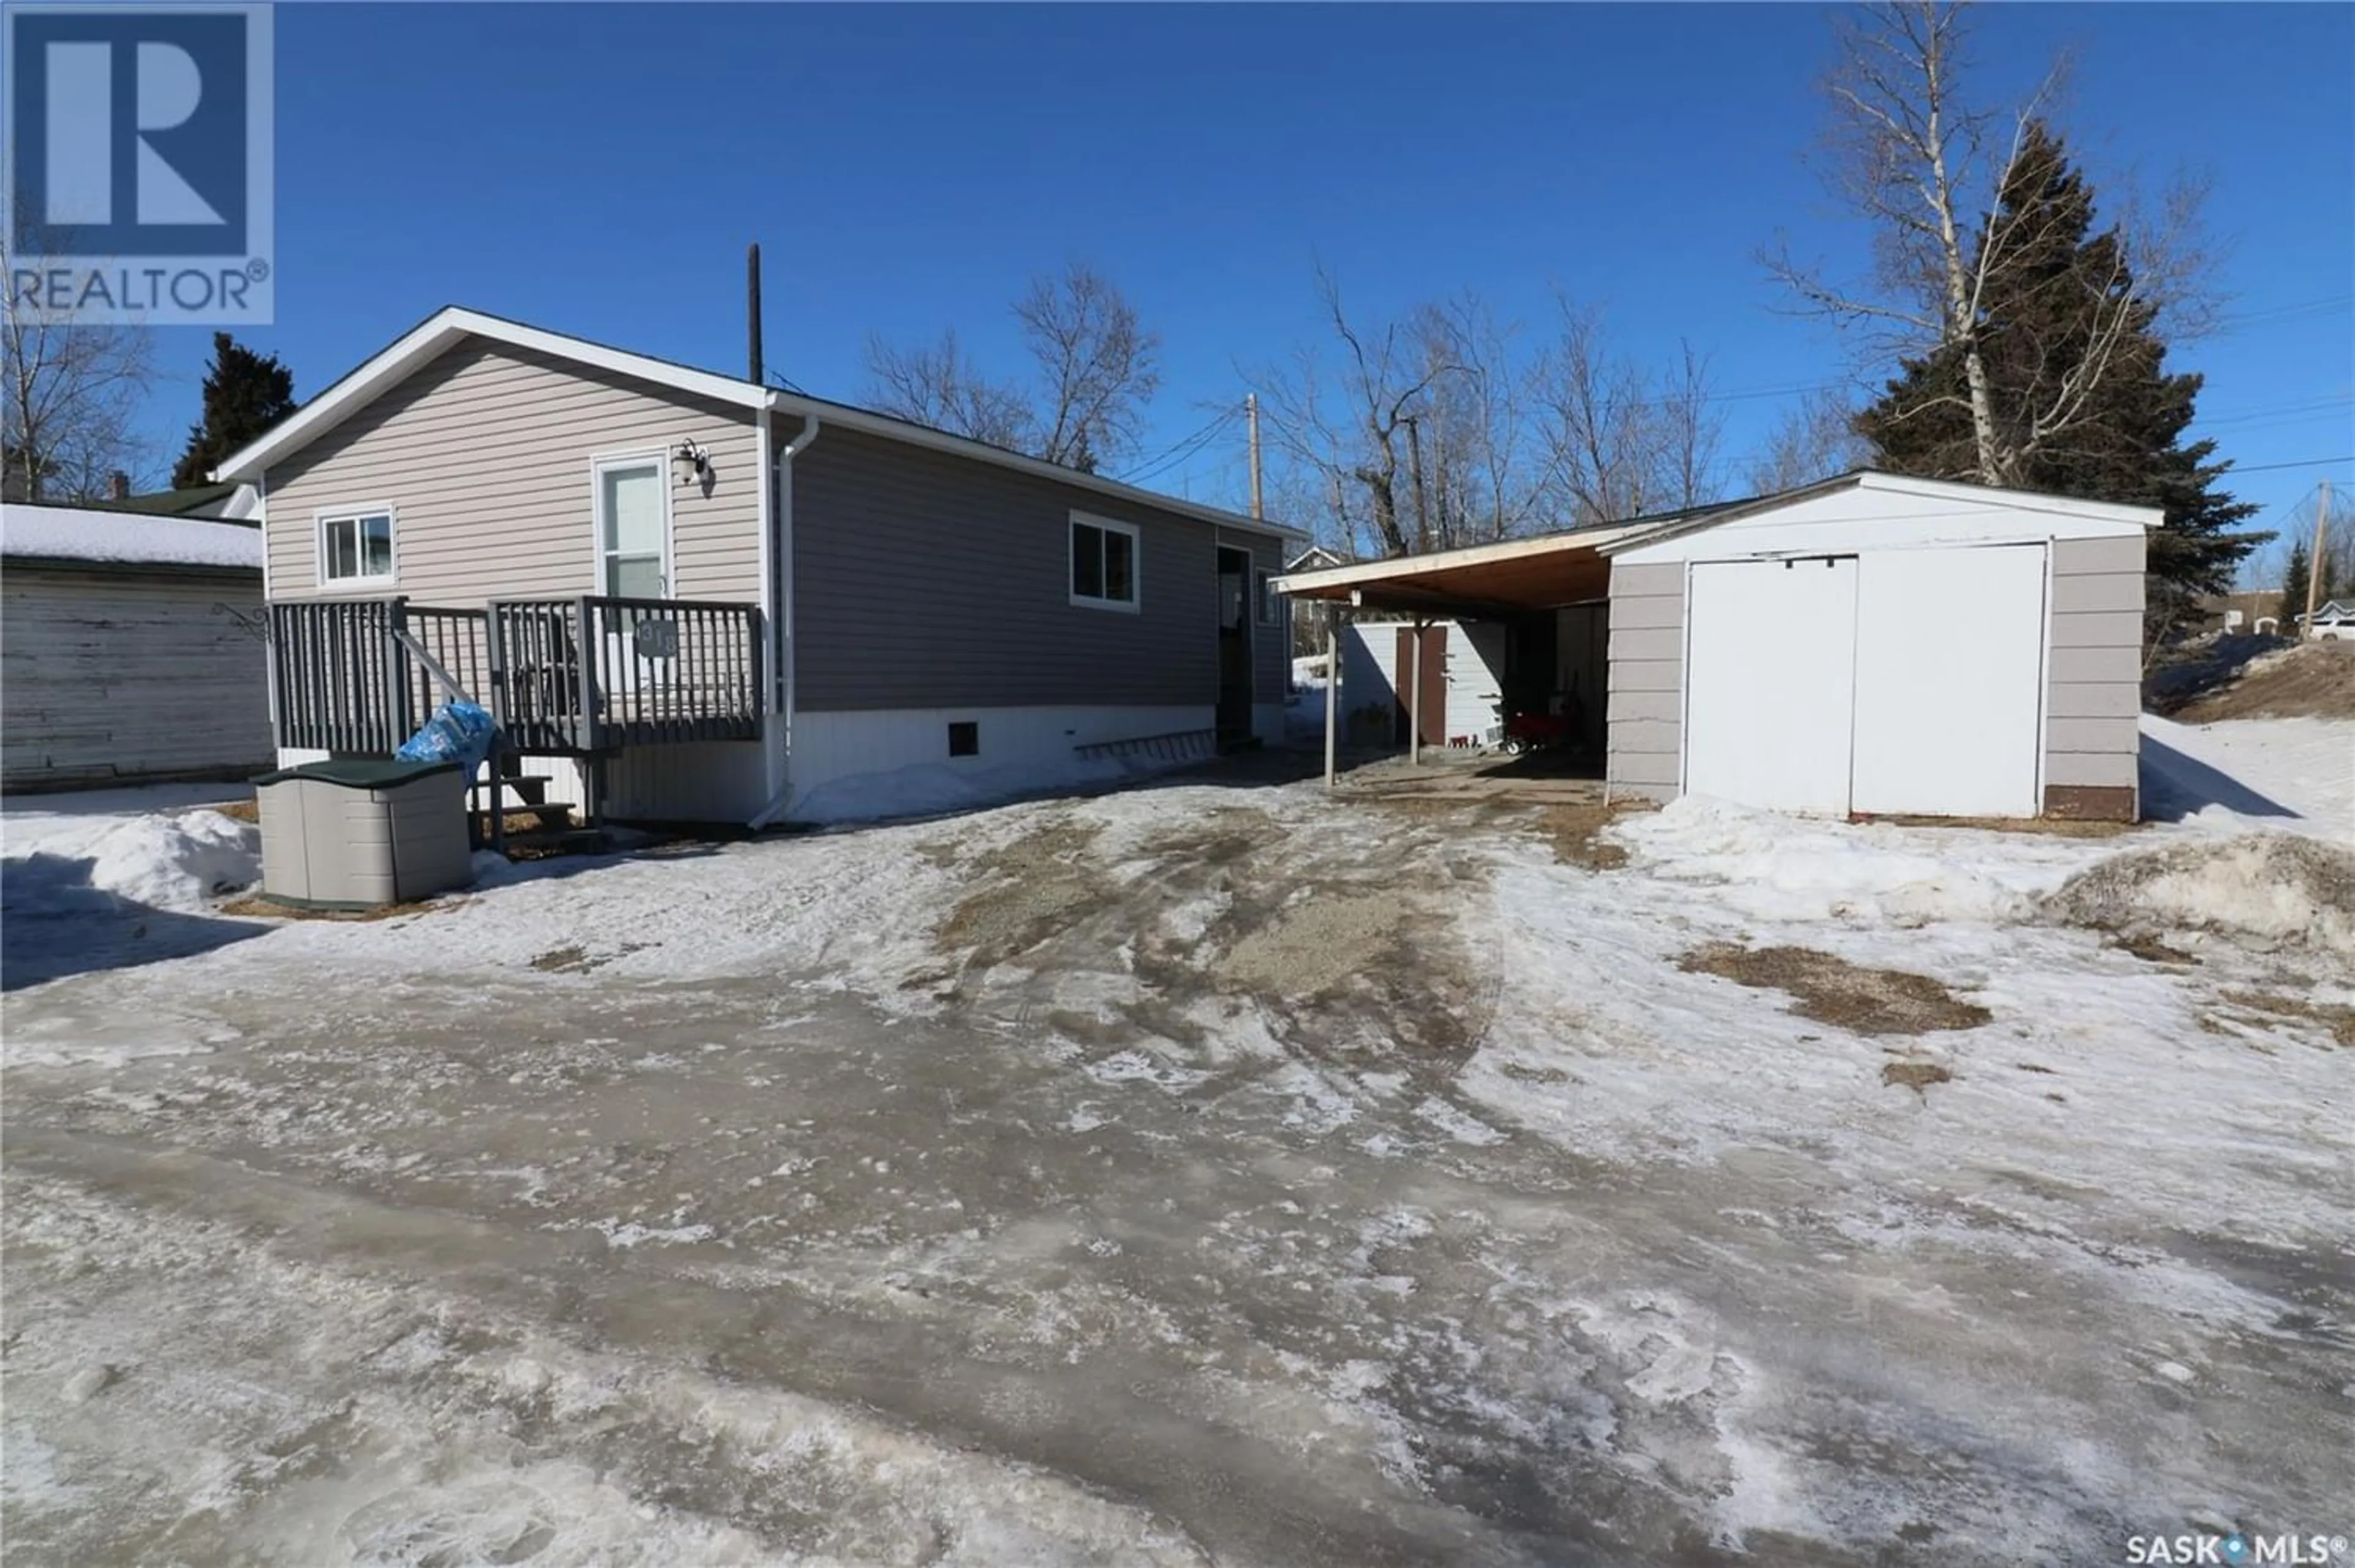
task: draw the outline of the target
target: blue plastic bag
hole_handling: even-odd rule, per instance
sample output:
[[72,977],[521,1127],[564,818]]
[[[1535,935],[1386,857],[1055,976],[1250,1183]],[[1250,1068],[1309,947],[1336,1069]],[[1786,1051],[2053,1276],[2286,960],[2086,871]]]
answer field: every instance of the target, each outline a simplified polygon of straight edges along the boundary
[[496,733],[496,722],[489,711],[471,702],[454,701],[438,706],[423,727],[400,747],[395,755],[401,761],[435,763],[457,762],[470,772],[488,758]]

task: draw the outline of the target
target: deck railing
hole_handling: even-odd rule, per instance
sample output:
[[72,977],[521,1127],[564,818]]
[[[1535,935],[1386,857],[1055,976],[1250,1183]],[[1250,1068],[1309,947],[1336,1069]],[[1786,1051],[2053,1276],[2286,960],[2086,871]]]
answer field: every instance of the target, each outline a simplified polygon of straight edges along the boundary
[[280,746],[379,755],[397,749],[448,696],[442,678],[493,711],[511,752],[589,754],[630,745],[757,739],[761,735],[763,684],[759,607],[749,604],[580,595],[571,599],[494,601],[485,611],[422,606],[400,599],[279,603],[270,605],[272,665]]

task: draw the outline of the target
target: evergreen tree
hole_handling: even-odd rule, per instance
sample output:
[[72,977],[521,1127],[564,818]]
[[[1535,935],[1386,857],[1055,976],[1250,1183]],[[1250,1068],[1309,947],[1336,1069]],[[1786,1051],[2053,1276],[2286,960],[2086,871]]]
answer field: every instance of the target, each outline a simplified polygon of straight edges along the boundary
[[[2093,193],[2059,139],[2041,124],[2031,124],[2002,189],[1989,229],[2004,236],[1974,331],[1987,368],[2005,483],[2027,490],[2159,508],[2166,520],[2149,538],[2147,634],[2155,638],[2188,620],[2201,597],[2229,589],[2236,564],[2268,536],[2234,528],[2258,509],[2216,488],[2230,464],[2215,460],[2213,441],[2185,441],[2202,377],[2168,371],[2153,303],[2132,302],[2128,262],[2115,229],[2096,230]],[[1857,429],[1874,447],[1877,465],[1896,473],[1950,478],[1976,478],[1978,456],[1957,346],[1902,363],[1883,397],[1860,414]]]
[[2311,563],[2307,545],[2301,539],[2293,543],[2284,570],[2281,603],[2279,611],[2280,628],[2284,635],[2296,636],[2300,629],[2295,619],[2306,612],[2311,572]]
[[202,421],[191,428],[187,444],[172,475],[175,488],[205,485],[213,467],[293,412],[295,408],[291,370],[273,355],[259,355],[239,344],[226,332],[214,334],[214,355],[202,386]]

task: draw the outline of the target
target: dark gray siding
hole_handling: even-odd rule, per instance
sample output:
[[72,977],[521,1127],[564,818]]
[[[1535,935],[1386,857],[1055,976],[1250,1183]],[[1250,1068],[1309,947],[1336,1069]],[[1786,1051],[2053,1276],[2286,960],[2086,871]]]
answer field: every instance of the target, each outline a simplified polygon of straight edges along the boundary
[[[1211,525],[982,463],[830,426],[792,465],[795,706],[808,711],[979,706],[1212,704],[1216,695],[1216,538]],[[1139,528],[1139,612],[1128,614],[1069,603],[1069,520],[1075,510]],[[1258,655],[1263,701],[1280,698],[1284,657],[1279,633],[1267,629]],[[1251,543],[1263,564],[1279,565],[1280,541],[1233,532],[1225,537],[1236,548]]]
[[[1277,595],[1273,625],[1257,623],[1255,601],[1252,605],[1254,664],[1255,700],[1261,703],[1277,703],[1283,701],[1289,670],[1289,639],[1285,617],[1287,601]],[[1254,569],[1280,576],[1283,571],[1284,543],[1276,538],[1228,529],[1220,531],[1219,541],[1224,548],[1250,549]]]

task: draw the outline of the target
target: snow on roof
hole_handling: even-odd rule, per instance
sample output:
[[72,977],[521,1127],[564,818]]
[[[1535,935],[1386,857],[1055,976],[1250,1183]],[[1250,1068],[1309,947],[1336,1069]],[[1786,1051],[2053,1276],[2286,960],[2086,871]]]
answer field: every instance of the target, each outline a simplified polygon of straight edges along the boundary
[[137,565],[261,570],[262,542],[260,529],[251,524],[199,518],[129,514],[85,507],[31,504],[0,505],[0,556]]

